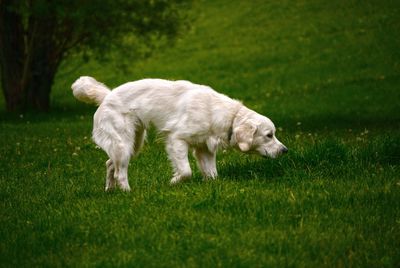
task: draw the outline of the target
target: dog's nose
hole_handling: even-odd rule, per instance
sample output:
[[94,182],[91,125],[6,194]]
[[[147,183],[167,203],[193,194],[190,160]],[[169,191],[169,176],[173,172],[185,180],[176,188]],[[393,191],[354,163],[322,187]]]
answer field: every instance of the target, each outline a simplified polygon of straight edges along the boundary
[[288,148],[285,146],[283,146],[281,150],[281,153],[284,154],[288,152]]

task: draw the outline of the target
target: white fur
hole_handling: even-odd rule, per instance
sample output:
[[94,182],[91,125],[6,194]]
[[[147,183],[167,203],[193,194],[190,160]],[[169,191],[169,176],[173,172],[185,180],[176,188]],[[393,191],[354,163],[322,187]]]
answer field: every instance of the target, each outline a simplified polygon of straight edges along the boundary
[[204,177],[213,179],[217,177],[216,160],[216,153],[219,146],[232,146],[244,152],[255,152],[263,156],[275,157],[282,153],[287,152],[287,148],[275,138],[275,127],[271,120],[247,108],[241,103],[215,91],[207,86],[199,85],[186,81],[171,81],[159,79],[146,79],[124,84],[111,91],[104,85],[98,82],[93,78],[84,76],[76,80],[72,86],[74,96],[79,100],[100,105],[94,116],[93,139],[108,155],[110,159],[106,163],[107,169],[106,190],[114,188],[117,184],[122,190],[130,191],[128,180],[128,165],[130,158],[138,153],[146,136],[146,130],[151,122],[166,137],[166,150],[174,169],[174,174],[171,180],[172,185],[190,177],[192,173],[188,159],[188,149],[194,149],[193,154]]

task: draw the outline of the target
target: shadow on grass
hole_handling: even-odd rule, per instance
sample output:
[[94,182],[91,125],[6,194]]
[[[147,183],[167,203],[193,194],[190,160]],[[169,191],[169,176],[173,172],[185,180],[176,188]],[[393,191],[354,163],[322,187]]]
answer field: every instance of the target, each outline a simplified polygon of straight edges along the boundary
[[285,172],[285,168],[281,161],[274,159],[269,159],[257,158],[255,155],[250,157],[245,157],[244,161],[233,161],[219,166],[219,173],[222,179],[227,180],[241,181],[244,180],[253,180],[251,179],[272,181],[284,176]]
[[270,182],[284,178],[288,179],[305,178],[310,179],[324,177],[332,179],[346,177],[367,172],[374,172],[379,169],[387,167],[390,169],[400,164],[400,136],[396,133],[388,134],[386,133],[372,137],[366,141],[357,141],[357,137],[350,140],[338,137],[333,138],[326,137],[318,141],[301,143],[295,143],[287,155],[282,156],[275,159],[260,159],[255,156],[251,156],[235,157],[219,166],[219,173],[223,179],[240,181],[257,179]]

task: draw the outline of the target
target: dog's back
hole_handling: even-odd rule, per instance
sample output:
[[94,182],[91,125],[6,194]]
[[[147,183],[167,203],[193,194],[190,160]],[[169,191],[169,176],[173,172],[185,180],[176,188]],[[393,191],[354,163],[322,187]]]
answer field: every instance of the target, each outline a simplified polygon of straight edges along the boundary
[[198,131],[202,129],[208,129],[213,115],[221,114],[221,111],[215,112],[214,109],[229,111],[231,106],[236,106],[238,102],[224,95],[218,93],[208,86],[198,85],[185,80],[173,81],[158,79],[144,79],[133,82],[126,83],[114,89],[104,100],[101,106],[112,107],[113,110],[118,109],[118,113],[125,114],[133,113],[146,125],[151,122],[161,131],[170,131],[176,128]]

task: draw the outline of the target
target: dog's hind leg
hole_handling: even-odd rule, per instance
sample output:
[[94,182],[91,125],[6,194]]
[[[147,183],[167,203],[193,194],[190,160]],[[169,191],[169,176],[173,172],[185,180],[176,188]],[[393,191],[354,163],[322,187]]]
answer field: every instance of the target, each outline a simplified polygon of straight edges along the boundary
[[115,184],[125,191],[129,191],[130,187],[128,181],[128,165],[134,149],[135,133],[135,123],[136,119],[134,116],[130,115],[111,113],[102,106],[100,106],[94,116],[93,139],[97,145],[101,147],[106,152],[110,159],[106,164],[107,166],[106,190],[113,188]]
[[107,172],[106,179],[106,183],[105,190],[107,191],[111,190],[116,187],[116,182],[114,176],[115,169],[113,163],[111,159],[110,159],[106,161]]
[[172,163],[174,170],[174,175],[170,182],[172,184],[176,184],[192,176],[192,172],[189,164],[188,157],[188,145],[185,141],[171,137],[168,137],[166,149],[170,160]]
[[129,141],[120,144],[116,146],[115,145],[112,163],[114,167],[114,182],[115,180],[123,191],[131,191],[128,181],[128,169],[129,163],[131,156],[136,156],[139,152],[144,142],[146,135],[146,130],[142,124],[136,124],[133,133],[134,133],[133,137],[129,138]]
[[131,155],[131,150],[122,144],[118,144],[120,145],[115,146],[113,155],[112,156],[112,162],[114,166],[114,178],[118,184],[119,187],[124,191],[129,191],[131,190],[128,182],[128,168],[129,162]]

